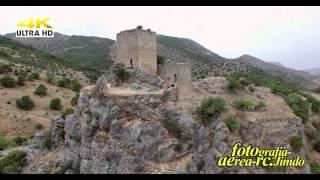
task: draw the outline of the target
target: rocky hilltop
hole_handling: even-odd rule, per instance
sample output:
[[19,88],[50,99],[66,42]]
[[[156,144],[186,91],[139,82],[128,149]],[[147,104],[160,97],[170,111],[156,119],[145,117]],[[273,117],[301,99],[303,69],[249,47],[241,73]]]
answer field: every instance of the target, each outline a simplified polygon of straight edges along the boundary
[[[180,104],[164,96],[163,89],[166,85],[164,81],[156,76],[147,75],[142,72],[131,70],[130,77],[127,83],[121,83],[108,89],[106,87],[107,82],[117,82],[116,78],[110,70],[100,78],[95,85],[84,88],[81,92],[76,111],[65,118],[57,118],[53,119],[48,131],[35,136],[28,148],[28,163],[22,172],[27,173],[116,173],[124,174],[131,173],[264,173],[272,172],[279,173],[279,169],[253,168],[221,168],[216,166],[217,158],[229,154],[233,145],[237,142],[256,145],[263,147],[275,147],[280,145],[291,150],[292,148],[289,142],[290,137],[295,136],[301,137],[305,140],[304,128],[301,118],[297,117],[286,104],[282,97],[274,94],[267,88],[251,86],[251,88],[234,94],[227,91],[228,81],[223,77],[210,77],[193,83],[193,98],[192,103],[184,103]],[[201,122],[195,112],[202,99],[209,96],[225,98],[226,110],[219,116],[213,117],[208,125]],[[263,109],[252,108],[246,111],[238,108],[232,103],[238,98],[245,98],[257,101],[264,101],[266,105]],[[280,173],[310,173],[307,159],[304,168],[288,168]],[[230,129],[227,120],[232,115],[237,116],[240,127],[236,130]],[[303,146],[301,151],[293,153],[306,160],[307,146]]]

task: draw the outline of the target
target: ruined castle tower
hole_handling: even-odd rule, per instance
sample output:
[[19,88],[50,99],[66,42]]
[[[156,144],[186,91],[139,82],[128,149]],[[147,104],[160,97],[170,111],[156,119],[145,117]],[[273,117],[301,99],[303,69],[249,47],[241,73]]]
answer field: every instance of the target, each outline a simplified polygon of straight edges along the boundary
[[144,30],[140,28],[129,30],[118,32],[116,42],[112,47],[111,52],[111,56],[114,63],[123,63],[127,67],[131,68],[138,69],[147,73],[157,75],[157,56],[156,37],[156,33],[149,30]]
[[178,64],[167,64],[159,65],[158,68],[158,73],[160,77],[161,77],[173,87],[176,87],[177,89],[176,95],[178,100],[190,99],[192,96],[192,90],[191,92],[192,87],[191,66],[190,64],[180,63],[176,63]]

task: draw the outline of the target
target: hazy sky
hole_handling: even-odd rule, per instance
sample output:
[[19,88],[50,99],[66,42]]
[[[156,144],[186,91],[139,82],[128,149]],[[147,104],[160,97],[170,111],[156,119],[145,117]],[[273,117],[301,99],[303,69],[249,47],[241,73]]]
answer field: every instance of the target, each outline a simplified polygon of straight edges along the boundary
[[267,61],[277,61],[289,67],[301,69],[320,67],[320,46],[320,7],[242,7],[225,7],[221,6],[213,7],[168,7],[164,6],[162,7],[0,7],[0,34],[4,34],[16,31],[16,23],[28,17],[44,17],[51,16],[52,18],[49,22],[53,26],[54,31],[69,35],[84,35],[106,37],[115,39],[116,33],[122,30],[135,28],[138,24],[146,28],[150,28],[160,34],[193,39],[212,51],[228,58],[235,58],[244,54],[249,54]]

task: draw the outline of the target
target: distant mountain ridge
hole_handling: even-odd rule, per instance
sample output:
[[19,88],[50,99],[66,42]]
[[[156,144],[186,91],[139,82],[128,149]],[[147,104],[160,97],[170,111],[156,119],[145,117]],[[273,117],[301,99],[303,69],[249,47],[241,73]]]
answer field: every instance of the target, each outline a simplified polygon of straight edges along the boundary
[[[316,77],[308,73],[284,67],[267,62],[249,55],[244,55],[235,59],[227,59],[209,50],[198,43],[190,39],[161,35],[157,35],[157,51],[159,55],[165,58],[168,63],[189,63],[193,65],[192,73],[193,79],[201,79],[207,76],[218,75],[226,76],[233,72],[241,72],[246,73],[253,72],[264,71],[265,75],[278,76],[283,79],[297,85],[300,85],[305,88],[314,88],[319,85],[313,81]],[[112,39],[89,36],[69,36],[59,33],[55,33],[55,38],[45,39],[41,38],[35,39],[17,39],[13,33],[7,34],[5,36],[25,44],[44,51],[64,59],[64,63],[84,72],[89,77],[94,80],[101,76],[104,70],[108,68],[111,64],[110,49],[111,45],[115,42]]]
[[276,65],[280,67],[286,67],[284,65],[279,62],[273,61],[268,62],[275,65]]
[[313,75],[318,76],[320,75],[320,68],[314,68],[305,70],[307,72]]

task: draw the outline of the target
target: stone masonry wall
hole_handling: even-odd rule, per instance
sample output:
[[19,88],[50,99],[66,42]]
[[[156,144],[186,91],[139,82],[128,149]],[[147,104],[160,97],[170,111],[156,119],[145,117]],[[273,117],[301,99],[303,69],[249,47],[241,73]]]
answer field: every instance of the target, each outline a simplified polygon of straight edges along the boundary
[[157,70],[157,58],[156,37],[156,33],[154,32],[136,29],[131,30],[123,31],[117,34],[117,40],[114,46],[112,51],[113,55],[112,56],[114,63],[123,63],[127,67],[132,67],[143,71],[152,74],[156,74]]
[[191,65],[187,64],[179,63],[177,64],[169,64],[159,65],[158,68],[158,75],[160,76],[171,85],[173,85],[178,88],[177,89],[177,95],[179,100],[191,98],[192,96],[191,88],[192,84],[191,73]]

